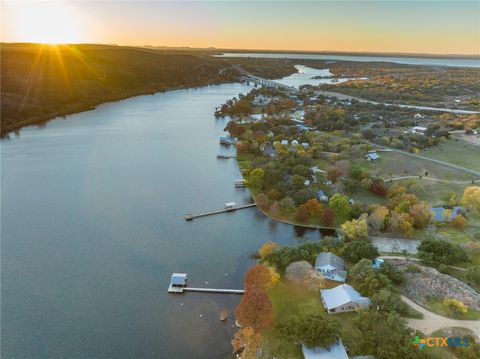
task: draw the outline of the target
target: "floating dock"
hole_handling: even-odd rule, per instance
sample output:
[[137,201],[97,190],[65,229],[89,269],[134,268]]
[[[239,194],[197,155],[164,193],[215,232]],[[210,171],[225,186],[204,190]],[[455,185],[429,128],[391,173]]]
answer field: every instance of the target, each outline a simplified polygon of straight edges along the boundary
[[208,293],[231,294],[244,294],[245,290],[233,289],[229,289],[207,288],[199,288],[187,287],[187,283],[186,285],[188,275],[185,273],[172,273],[170,284],[168,289],[168,293],[182,293],[186,291],[195,292]]
[[185,220],[188,221],[192,221],[193,219],[212,215],[229,212],[242,209],[254,207],[257,205],[254,203],[250,204],[244,205],[239,206],[229,207],[219,210],[201,213],[195,214],[188,214],[185,216]]
[[225,155],[219,154],[218,156],[217,154],[217,159],[234,159],[237,157],[233,155]]

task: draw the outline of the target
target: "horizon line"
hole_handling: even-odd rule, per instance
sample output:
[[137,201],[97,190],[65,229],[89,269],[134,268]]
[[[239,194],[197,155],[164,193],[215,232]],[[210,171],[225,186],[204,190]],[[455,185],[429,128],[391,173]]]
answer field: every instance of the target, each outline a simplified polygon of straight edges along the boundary
[[62,43],[31,42],[27,41],[21,42],[18,41],[14,42],[0,41],[0,44],[11,44],[9,45],[22,44],[59,46],[74,45],[89,45],[123,47],[146,48],[171,49],[200,50],[223,52],[254,53],[303,54],[319,54],[358,55],[360,56],[365,55],[369,56],[373,55],[386,56],[390,55],[403,56],[418,56],[422,57],[426,56],[435,57],[459,57],[480,59],[480,54],[470,53],[472,54],[460,53],[445,53],[411,52],[399,52],[377,51],[359,51],[337,50],[302,50],[280,49],[237,48],[200,47],[182,46],[152,45],[134,45],[110,43],[96,43],[84,42]]

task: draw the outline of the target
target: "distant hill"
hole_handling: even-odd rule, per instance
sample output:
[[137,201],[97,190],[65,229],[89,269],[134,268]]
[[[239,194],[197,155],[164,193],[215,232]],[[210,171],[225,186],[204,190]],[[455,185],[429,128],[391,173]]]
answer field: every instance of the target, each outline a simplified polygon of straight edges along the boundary
[[35,44],[1,44],[1,131],[2,135],[27,125],[41,123],[55,117],[89,109],[100,103],[177,88],[198,86],[233,81],[238,78],[238,72],[230,67],[229,60],[211,57],[207,51],[170,50],[100,45],[64,45],[54,46]]

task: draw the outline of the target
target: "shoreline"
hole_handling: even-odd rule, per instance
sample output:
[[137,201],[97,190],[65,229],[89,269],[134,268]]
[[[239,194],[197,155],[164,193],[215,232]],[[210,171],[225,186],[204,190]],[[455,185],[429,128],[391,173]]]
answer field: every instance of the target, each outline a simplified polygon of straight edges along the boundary
[[178,90],[199,88],[212,85],[219,85],[231,83],[238,83],[238,81],[227,81],[223,82],[213,83],[195,86],[176,86],[168,89],[151,92],[145,92],[100,102],[87,106],[80,106],[67,111],[61,111],[30,119],[15,123],[15,126],[7,126],[1,129],[0,139],[8,139],[10,134],[19,132],[23,128],[31,126],[38,126],[40,127],[46,125],[47,123],[56,119],[64,118],[67,116],[95,110],[100,105],[113,103],[141,96],[155,95],[155,94]]

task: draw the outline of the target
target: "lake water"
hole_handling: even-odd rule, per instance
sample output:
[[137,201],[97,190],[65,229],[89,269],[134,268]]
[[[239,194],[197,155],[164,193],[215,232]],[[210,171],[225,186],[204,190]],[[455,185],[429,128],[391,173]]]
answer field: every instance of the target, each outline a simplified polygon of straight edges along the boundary
[[[275,80],[275,81],[291,87],[299,88],[302,85],[308,84],[309,85],[316,86],[320,84],[330,84],[344,82],[350,80],[349,78],[342,78],[336,79],[332,78],[328,78],[328,76],[332,76],[332,73],[327,69],[317,69],[302,65],[295,65],[297,72],[281,79]],[[316,77],[326,77],[324,78],[314,78]]]
[[456,67],[480,67],[480,59],[469,59],[447,58],[434,58],[412,57],[377,56],[359,56],[351,55],[329,54],[301,54],[297,53],[293,54],[289,53],[225,53],[218,56],[231,57],[245,57],[268,58],[308,59],[319,60],[346,61],[375,62],[390,62],[402,64],[417,65],[451,66]]
[[216,155],[224,150],[217,142],[228,119],[214,119],[213,110],[227,99],[250,90],[245,84],[227,84],[137,97],[99,106],[94,110],[55,120],[40,128],[31,127],[20,130],[20,136],[1,140],[1,274],[2,358],[229,358],[233,319],[221,323],[217,317],[222,309],[232,311],[240,300],[240,296],[191,293],[169,296],[167,289],[171,272],[188,272],[190,285],[241,289],[245,270],[254,263],[249,257],[264,242],[294,243],[303,238],[320,239],[319,231],[310,230],[304,233],[293,227],[270,221],[254,208],[185,222],[184,214],[222,208],[225,202],[247,203],[250,199],[247,191],[233,188],[233,181],[240,177],[235,160],[217,160]]

